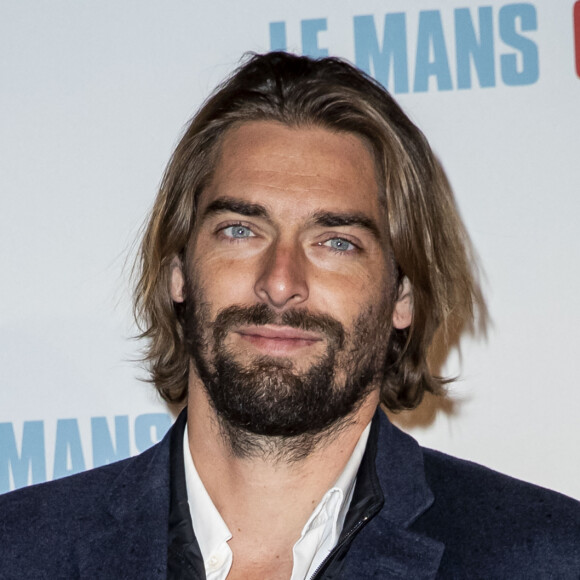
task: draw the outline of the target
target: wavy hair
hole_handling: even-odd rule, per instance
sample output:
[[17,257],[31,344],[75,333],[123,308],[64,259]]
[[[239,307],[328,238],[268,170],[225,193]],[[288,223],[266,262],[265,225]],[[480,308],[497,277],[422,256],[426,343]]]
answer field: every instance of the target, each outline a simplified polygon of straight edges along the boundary
[[380,399],[392,411],[412,408],[419,404],[425,392],[440,394],[446,380],[432,374],[428,362],[428,352],[436,330],[452,325],[472,323],[477,305],[483,305],[470,243],[458,213],[449,184],[425,137],[406,115],[384,87],[360,70],[338,58],[313,59],[281,52],[272,52],[261,55],[251,55],[208,99],[188,125],[168,165],[146,227],[136,267],[138,277],[134,298],[135,315],[146,344],[144,358],[158,392],[167,402],[180,403],[187,399],[189,359],[176,309],[169,292],[171,260],[183,253],[192,233],[199,196],[212,177],[224,135],[232,127],[248,121],[276,121],[292,127],[318,127],[358,135],[370,145],[374,154],[381,191],[388,218],[388,237],[396,265],[398,284],[406,275],[412,286],[413,318],[409,329],[392,331],[385,364],[386,372]]

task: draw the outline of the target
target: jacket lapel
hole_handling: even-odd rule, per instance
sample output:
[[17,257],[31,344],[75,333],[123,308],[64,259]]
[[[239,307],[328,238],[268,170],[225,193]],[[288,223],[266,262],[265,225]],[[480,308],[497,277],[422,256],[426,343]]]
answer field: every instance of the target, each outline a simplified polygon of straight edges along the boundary
[[384,504],[380,511],[355,537],[348,554],[343,572],[345,578],[383,578],[431,579],[436,577],[444,547],[440,542],[409,530],[409,526],[430,507],[434,500],[433,495],[426,482],[421,449],[415,440],[392,425],[383,413],[379,411],[379,428],[375,462],[377,482],[384,494]]
[[341,577],[363,579],[379,578],[384,580],[406,578],[404,579],[423,580],[436,578],[444,547],[440,542],[407,530],[390,522],[381,512],[360,532],[351,545]]
[[[435,578],[444,549],[442,543],[409,530],[409,526],[430,507],[434,499],[425,479],[422,452],[416,441],[392,425],[379,410],[374,482],[383,491],[384,503],[379,513],[366,524],[353,540],[341,572],[341,578],[377,579],[405,578],[418,580]],[[170,431],[161,443],[139,456],[128,461],[101,500],[108,510],[96,502],[95,511],[107,514],[99,525],[95,525],[77,544],[80,577],[93,578],[138,578],[159,579],[166,578],[168,537]]]
[[[127,461],[126,465],[113,482],[108,492],[103,494],[103,502],[107,505],[103,511],[108,519],[86,537],[78,540],[80,578],[137,578],[160,579],[166,577],[169,500],[169,432],[162,442],[139,456]],[[95,510],[102,509],[97,504]]]

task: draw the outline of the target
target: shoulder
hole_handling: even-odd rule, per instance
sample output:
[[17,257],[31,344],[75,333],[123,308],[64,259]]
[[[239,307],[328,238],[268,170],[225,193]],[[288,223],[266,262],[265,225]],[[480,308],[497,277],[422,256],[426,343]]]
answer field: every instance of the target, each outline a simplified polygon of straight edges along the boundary
[[91,509],[109,489],[111,483],[127,465],[135,460],[131,458],[64,478],[23,488],[4,494],[0,495],[0,510],[3,516],[0,526],[0,531],[4,531],[12,525],[16,525],[21,521],[19,517],[21,513],[26,513],[25,524],[31,525],[62,510],[69,511],[73,506],[77,509]]
[[99,544],[104,545],[100,538],[107,536],[113,537],[112,532],[130,509],[142,509],[144,505],[152,512],[154,504],[163,505],[168,469],[163,464],[169,460],[167,446],[162,442],[138,456],[61,479],[20,489],[0,496],[0,578],[24,577],[17,574],[14,570],[21,570],[38,578],[65,577],[75,568],[79,552],[90,551]]
[[55,515],[70,515],[81,513],[86,510],[93,513],[96,506],[100,505],[107,497],[111,487],[118,477],[147,465],[151,457],[156,451],[155,447],[140,455],[56,480],[23,488],[4,494],[0,495],[0,510],[3,515],[0,525],[0,532],[5,530],[11,525],[16,525],[20,522],[19,515],[26,513],[25,524],[30,526],[41,521],[45,518],[51,518]]
[[446,557],[469,558],[471,569],[478,560],[480,564],[499,565],[507,561],[526,577],[535,578],[559,572],[563,578],[576,577],[580,572],[580,502],[555,492],[507,476],[477,464],[424,448],[423,453],[426,478],[435,498],[430,509],[413,526],[446,544]]
[[464,460],[430,449],[423,449],[423,454],[426,478],[441,506],[451,509],[458,504],[467,507],[486,509],[493,507],[493,511],[512,517],[517,516],[533,519],[542,516],[547,524],[551,519],[550,514],[556,515],[562,508],[569,514],[568,521],[580,526],[580,502],[559,493],[511,477],[470,461]]

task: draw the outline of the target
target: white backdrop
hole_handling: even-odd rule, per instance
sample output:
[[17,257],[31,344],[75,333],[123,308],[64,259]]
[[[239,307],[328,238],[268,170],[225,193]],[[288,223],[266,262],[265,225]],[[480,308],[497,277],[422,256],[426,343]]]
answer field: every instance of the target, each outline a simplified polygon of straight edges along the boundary
[[299,53],[339,55],[357,63],[385,82],[430,140],[448,174],[486,274],[485,287],[493,323],[486,340],[463,340],[461,357],[452,354],[445,371],[462,375],[451,391],[458,404],[435,413],[430,401],[414,414],[398,417],[420,442],[580,498],[580,382],[578,378],[580,253],[577,224],[580,217],[580,79],[577,75],[572,1],[538,0],[524,4],[490,0],[481,4],[452,1],[357,0],[296,0],[286,3],[263,0],[228,1],[72,0],[5,0],[0,6],[0,493],[33,482],[41,482],[134,453],[155,442],[171,424],[168,410],[143,381],[132,324],[128,272],[138,231],[153,200],[165,164],[183,127],[206,95],[235,66],[244,51],[284,47]]

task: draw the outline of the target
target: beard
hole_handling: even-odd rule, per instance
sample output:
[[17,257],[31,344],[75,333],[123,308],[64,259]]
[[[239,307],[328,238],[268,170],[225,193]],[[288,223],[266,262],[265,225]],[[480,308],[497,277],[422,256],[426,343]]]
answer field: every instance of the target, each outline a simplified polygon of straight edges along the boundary
[[[317,444],[325,439],[329,440],[350,423],[355,412],[382,379],[390,330],[387,300],[378,307],[367,307],[356,320],[348,332],[339,321],[328,315],[293,309],[278,314],[265,303],[249,306],[234,305],[221,310],[211,321],[210,308],[200,289],[187,282],[187,294],[181,319],[187,348],[216,415],[221,432],[231,451],[237,457],[267,457],[277,459],[298,460],[308,455]],[[289,357],[255,355],[244,361],[226,342],[235,327],[267,325],[282,325],[320,334],[325,342],[325,350],[304,369]]]

